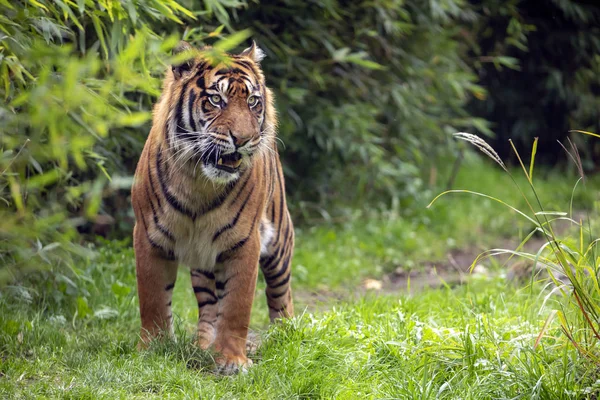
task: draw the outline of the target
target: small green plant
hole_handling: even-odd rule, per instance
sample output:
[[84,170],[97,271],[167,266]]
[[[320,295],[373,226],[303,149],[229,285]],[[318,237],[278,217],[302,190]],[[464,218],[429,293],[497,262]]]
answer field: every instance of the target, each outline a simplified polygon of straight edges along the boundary
[[[538,140],[534,140],[528,169],[512,140],[510,144],[526,178],[529,191],[521,187],[510,171],[492,147],[478,136],[466,133],[456,133],[455,137],[470,143],[496,162],[510,177],[516,188],[527,204],[527,211],[520,210],[499,198],[469,190],[449,190],[440,194],[432,200],[428,207],[437,201],[440,197],[450,193],[467,193],[491,199],[507,207],[531,223],[534,227],[515,250],[495,249],[482,253],[472,264],[472,269],[481,258],[502,254],[524,258],[533,262],[533,271],[542,267],[547,273],[550,281],[547,287],[552,287],[545,299],[544,305],[551,299],[556,300],[554,294],[561,293],[555,308],[549,315],[535,343],[536,347],[544,336],[553,319],[558,318],[563,332],[568,340],[576,347],[580,354],[600,365],[600,354],[598,347],[600,336],[600,287],[598,281],[600,262],[598,247],[600,239],[594,237],[592,221],[574,220],[573,215],[572,202],[568,213],[546,209],[534,183],[534,169]],[[576,165],[579,175],[573,193],[580,184],[585,188],[585,178],[577,147],[569,140],[570,150],[560,144]],[[524,244],[537,234],[541,234],[546,241],[536,254],[524,251]],[[558,233],[554,226],[557,222],[566,220],[577,228],[577,237],[567,234]],[[579,131],[587,134],[598,136],[592,133]]]

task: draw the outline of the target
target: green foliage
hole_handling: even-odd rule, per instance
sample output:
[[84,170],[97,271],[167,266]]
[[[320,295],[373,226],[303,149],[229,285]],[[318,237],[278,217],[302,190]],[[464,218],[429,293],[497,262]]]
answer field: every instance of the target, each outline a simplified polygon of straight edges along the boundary
[[[270,57],[263,63],[271,86],[276,89],[281,119],[281,138],[286,144],[285,159],[291,192],[299,199],[342,201],[342,194],[350,189],[359,194],[353,202],[403,200],[403,206],[413,201],[422,186],[418,166],[429,166],[439,154],[447,154],[447,133],[463,127],[479,127],[485,131],[485,122],[471,118],[463,107],[471,94],[484,95],[473,74],[460,57],[465,53],[457,37],[455,22],[473,17],[465,1],[439,2],[360,2],[347,6],[336,3],[319,4],[295,1],[252,4],[241,1],[212,1],[199,4],[155,1],[85,2],[0,2],[0,29],[3,33],[0,66],[0,96],[6,100],[0,107],[2,127],[0,169],[0,196],[7,207],[0,209],[0,255],[5,266],[0,282],[13,273],[42,265],[73,264],[70,256],[84,250],[77,246],[76,228],[94,221],[98,212],[111,214],[129,230],[127,201],[121,188],[126,189],[144,140],[149,129],[150,109],[160,92],[160,81],[177,31],[196,45],[213,44],[217,51],[231,50],[247,37],[249,27]],[[232,34],[215,44],[225,28]],[[223,26],[211,26],[215,16]]]
[[407,207],[423,189],[420,170],[428,168],[454,149],[448,133],[467,128],[488,132],[485,121],[471,117],[463,108],[472,95],[482,97],[486,93],[477,83],[477,78],[462,58],[467,50],[459,38],[459,23],[476,17],[466,1],[403,1],[309,2],[288,0],[284,2],[265,1],[238,14],[237,27],[253,26],[257,42],[265,49],[268,56],[263,63],[268,82],[275,90],[281,122],[280,136],[285,144],[283,158],[288,172],[288,187],[297,199],[318,201],[325,209],[331,200],[356,204],[400,201]]
[[108,135],[118,133],[126,138],[129,131],[147,123],[150,117],[149,108],[152,101],[160,92],[160,81],[152,76],[164,68],[165,51],[174,45],[176,38],[161,39],[147,24],[192,14],[174,2],[38,2],[17,1],[0,3],[0,29],[3,33],[0,70],[0,95],[5,101],[0,106],[0,122],[3,128],[0,143],[3,153],[0,163],[0,197],[5,204],[0,210],[0,256],[5,267],[0,272],[0,283],[18,272],[63,264],[74,265],[70,256],[85,255],[85,249],[77,245],[75,227],[84,219],[93,219],[100,208],[105,185],[110,178],[106,169],[110,158],[116,157]]
[[[131,180],[121,178],[131,175],[148,131],[152,105],[160,95],[162,77],[169,62],[167,55],[178,40],[172,33],[184,31],[183,23],[198,19],[193,13],[175,1],[146,0],[117,2],[84,0],[75,2],[30,1],[0,2],[0,96],[5,100],[0,106],[0,120],[3,130],[0,140],[0,199],[3,203],[0,213],[0,260],[4,268],[0,269],[0,284],[15,275],[32,269],[74,266],[73,257],[89,256],[89,252],[79,245],[76,228],[94,221],[98,213],[112,212],[102,200],[122,188],[128,189]],[[230,50],[249,36],[246,30],[215,43],[213,54]],[[215,31],[193,30],[196,39],[219,38],[221,28]],[[128,207],[117,207],[116,218],[127,214]]]

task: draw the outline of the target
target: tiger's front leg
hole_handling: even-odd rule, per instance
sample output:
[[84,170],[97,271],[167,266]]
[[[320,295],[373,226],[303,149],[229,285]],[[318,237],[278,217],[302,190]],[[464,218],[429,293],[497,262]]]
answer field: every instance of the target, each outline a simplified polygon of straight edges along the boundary
[[173,335],[173,321],[171,308],[173,291],[177,274],[177,263],[158,254],[149,242],[145,233],[137,223],[134,229],[134,243],[136,263],[136,272],[141,322],[140,342],[138,348],[145,348],[151,340],[157,337]]
[[246,344],[251,312],[256,286],[260,248],[259,235],[254,235],[240,248],[235,250],[233,254],[222,254],[217,260],[220,264],[216,274],[216,287],[219,300],[219,310],[217,316],[217,336],[214,343],[215,350],[220,354],[216,360],[219,373],[230,374],[237,372],[240,367],[244,368],[251,366],[252,362],[246,356]]

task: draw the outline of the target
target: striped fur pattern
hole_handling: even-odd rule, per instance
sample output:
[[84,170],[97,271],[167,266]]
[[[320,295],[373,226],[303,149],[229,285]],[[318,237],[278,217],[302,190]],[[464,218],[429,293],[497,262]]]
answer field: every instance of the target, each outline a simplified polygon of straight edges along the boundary
[[[276,120],[272,93],[266,86],[260,63],[262,51],[254,44],[239,55],[232,55],[233,64],[212,66],[200,57],[173,67],[167,73],[162,96],[154,110],[153,125],[137,167],[132,194],[132,201],[135,214],[134,243],[142,329],[141,346],[165,332],[172,332],[171,299],[179,263],[190,268],[192,284],[199,308],[198,343],[203,350],[213,346],[218,353],[217,364],[223,373],[231,373],[251,364],[246,354],[246,341],[259,264],[267,284],[266,293],[271,320],[294,315],[290,284],[294,237],[293,225],[287,209],[283,174],[275,142]],[[188,43],[181,43],[176,51],[192,51]]]

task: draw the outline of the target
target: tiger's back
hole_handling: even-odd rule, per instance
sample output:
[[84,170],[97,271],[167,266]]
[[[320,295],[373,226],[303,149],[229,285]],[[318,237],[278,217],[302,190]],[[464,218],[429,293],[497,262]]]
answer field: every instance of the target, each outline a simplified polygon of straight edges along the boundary
[[[137,167],[132,195],[132,201],[136,218],[134,241],[142,326],[142,343],[172,328],[171,297],[179,262],[190,268],[193,288],[197,298],[199,310],[198,344],[205,349],[213,345],[222,356],[216,361],[226,373],[250,363],[245,354],[246,337],[258,270],[259,259],[267,285],[266,293],[271,319],[293,315],[290,282],[294,238],[293,225],[286,206],[284,180],[275,142],[276,119],[270,90],[266,87],[259,65],[262,53],[254,45],[233,58],[233,65],[212,67],[200,57],[174,67],[167,75],[161,100],[155,107],[153,125]],[[190,51],[189,45],[181,44],[179,51]]]

